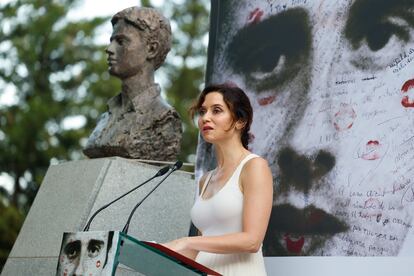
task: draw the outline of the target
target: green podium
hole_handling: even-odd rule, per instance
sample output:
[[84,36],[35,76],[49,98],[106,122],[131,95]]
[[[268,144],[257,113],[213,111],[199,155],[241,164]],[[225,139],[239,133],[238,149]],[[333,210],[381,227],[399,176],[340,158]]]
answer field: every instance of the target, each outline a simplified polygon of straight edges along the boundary
[[180,275],[184,276],[199,275],[220,275],[220,274],[188,258],[157,243],[139,241],[130,236],[126,235],[121,232],[119,242],[119,253],[116,257],[115,261],[127,266],[145,275]]
[[148,276],[178,275],[181,276],[204,275],[222,275],[184,256],[157,243],[144,241],[140,241],[122,232],[116,231],[93,231],[89,232],[82,232],[64,233],[59,257],[56,275],[116,275],[116,271],[119,263],[135,271]]

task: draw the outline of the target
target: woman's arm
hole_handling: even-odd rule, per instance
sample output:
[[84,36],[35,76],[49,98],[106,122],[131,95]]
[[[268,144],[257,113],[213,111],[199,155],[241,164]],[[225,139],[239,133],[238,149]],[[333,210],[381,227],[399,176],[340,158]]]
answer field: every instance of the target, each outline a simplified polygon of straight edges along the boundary
[[183,252],[189,250],[204,251],[214,253],[224,253],[257,252],[262,244],[267,228],[272,207],[273,195],[273,189],[272,176],[266,160],[259,158],[254,158],[245,164],[240,176],[241,185],[244,193],[243,214],[243,228],[242,232],[228,234],[224,235],[207,237],[206,236],[186,237],[167,243],[166,246],[176,251]]

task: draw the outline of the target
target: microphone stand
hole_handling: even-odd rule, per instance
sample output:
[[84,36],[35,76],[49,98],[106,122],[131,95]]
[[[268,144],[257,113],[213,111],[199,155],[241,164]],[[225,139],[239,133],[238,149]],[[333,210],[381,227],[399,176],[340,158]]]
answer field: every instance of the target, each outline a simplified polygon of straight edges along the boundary
[[165,166],[157,172],[154,176],[135,187],[129,191],[127,193],[123,194],[109,203],[103,206],[96,211],[94,213],[90,218],[87,223],[83,230],[84,231],[89,231],[90,225],[92,221],[98,213],[105,209],[115,202],[129,194],[142,186],[155,178],[163,175],[169,171],[171,167],[169,166]]
[[178,161],[171,167],[171,171],[152,189],[141,201],[137,203],[131,212],[124,227],[123,228],[122,232],[125,234],[127,234],[132,217],[136,210],[151,193],[160,186],[161,183],[175,171],[181,168],[182,164],[184,164],[180,161]]

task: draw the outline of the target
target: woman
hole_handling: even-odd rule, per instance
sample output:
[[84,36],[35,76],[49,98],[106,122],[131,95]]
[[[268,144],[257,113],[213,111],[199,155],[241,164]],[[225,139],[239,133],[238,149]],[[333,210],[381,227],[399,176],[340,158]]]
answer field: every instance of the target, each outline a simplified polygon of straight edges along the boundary
[[266,161],[248,150],[249,129],[252,122],[253,112],[248,98],[240,88],[223,85],[207,86],[202,92],[198,100],[191,110],[192,117],[197,112],[199,116],[198,125],[204,140],[214,145],[217,163],[217,167],[203,176],[199,184],[199,195],[191,211],[192,220],[202,236],[186,237],[164,244],[169,248],[194,259],[198,262],[225,275],[266,275],[261,248],[271,212],[273,192],[272,177],[270,170]]

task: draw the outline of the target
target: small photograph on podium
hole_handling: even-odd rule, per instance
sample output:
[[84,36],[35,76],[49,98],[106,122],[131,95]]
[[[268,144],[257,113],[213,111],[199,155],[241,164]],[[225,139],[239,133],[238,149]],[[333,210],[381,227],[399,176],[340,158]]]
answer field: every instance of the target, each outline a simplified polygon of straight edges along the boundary
[[112,271],[114,264],[115,256],[119,237],[119,233],[112,231],[93,231],[91,232],[65,232],[63,236],[61,248],[59,256],[56,275],[59,276],[84,275],[92,276],[99,275],[112,275]]

